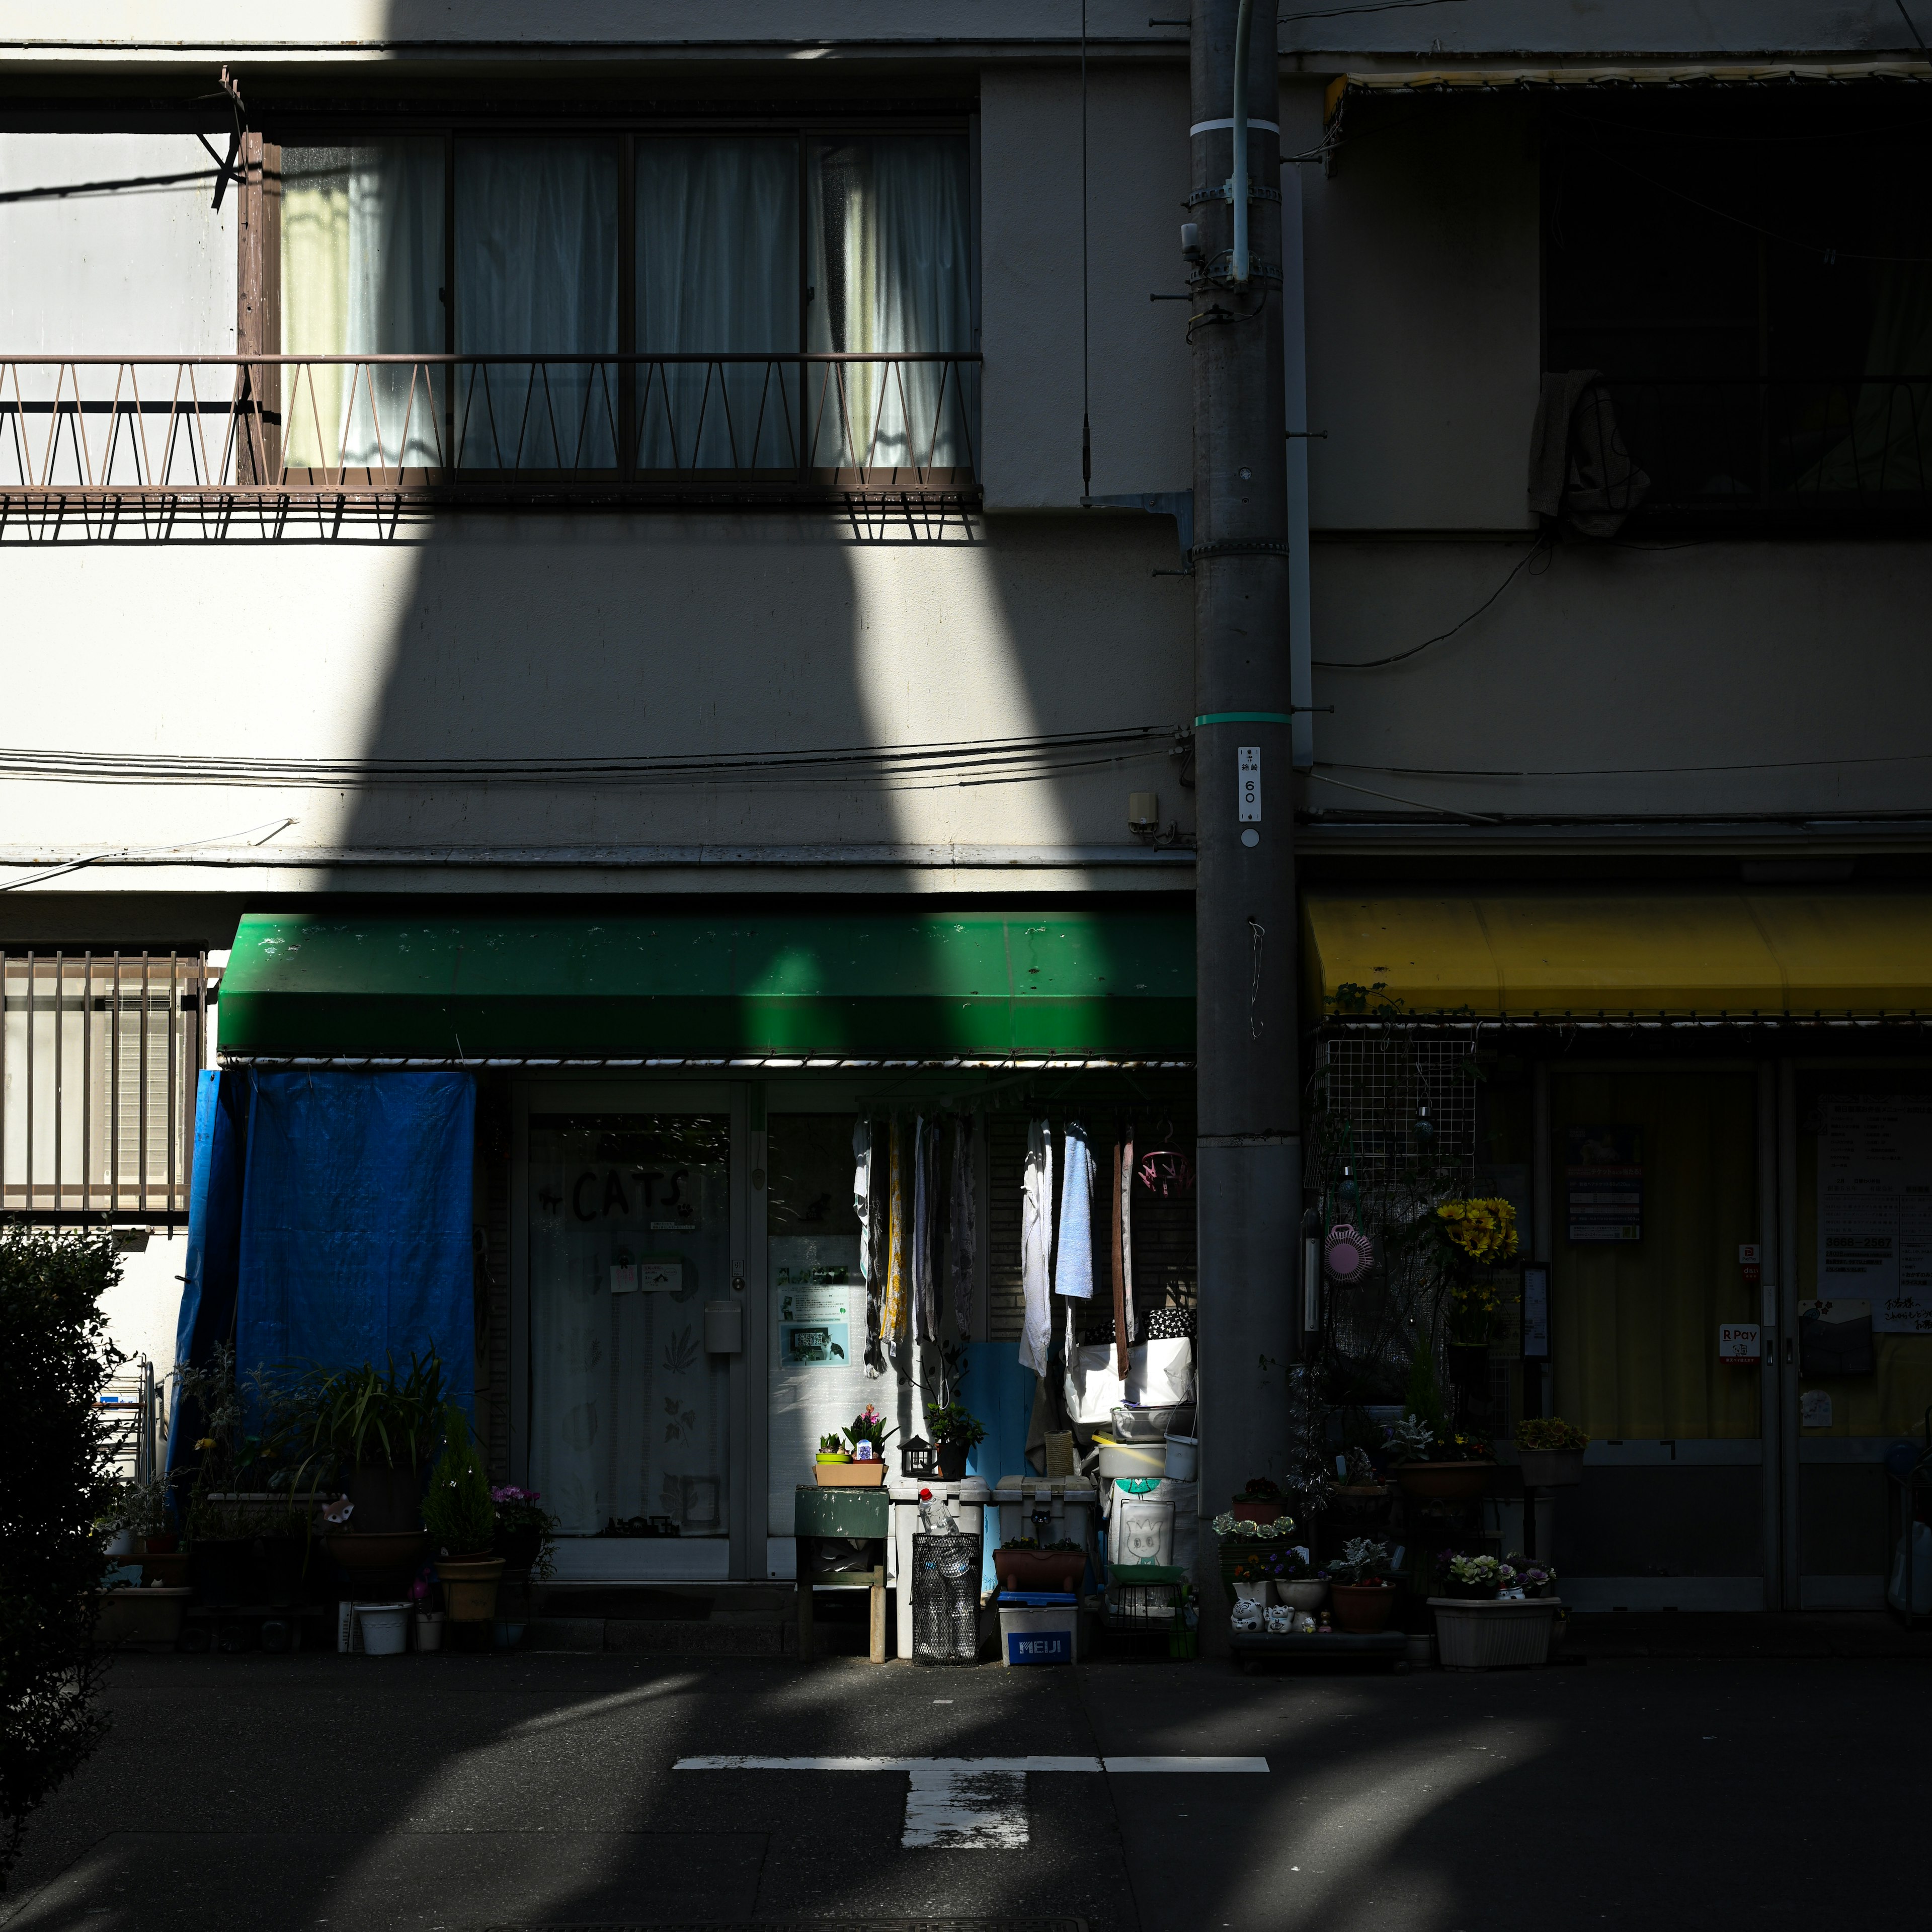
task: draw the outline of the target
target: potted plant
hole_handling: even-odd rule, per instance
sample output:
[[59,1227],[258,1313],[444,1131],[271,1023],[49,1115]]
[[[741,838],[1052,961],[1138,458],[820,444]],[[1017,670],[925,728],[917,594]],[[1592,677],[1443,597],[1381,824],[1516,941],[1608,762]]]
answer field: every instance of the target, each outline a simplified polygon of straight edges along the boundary
[[1384,1630],[1392,1613],[1396,1595],[1391,1553],[1385,1544],[1364,1538],[1354,1538],[1346,1544],[1341,1556],[1327,1564],[1336,1626],[1350,1634],[1372,1634]]
[[1406,1493],[1420,1501],[1462,1504],[1480,1498],[1487,1490],[1496,1468],[1490,1444],[1471,1431],[1451,1432],[1439,1440],[1429,1424],[1412,1410],[1389,1430],[1389,1455],[1397,1481]]
[[968,1453],[985,1439],[986,1428],[961,1405],[950,1401],[944,1405],[927,1404],[928,1426],[937,1453],[940,1480],[951,1483],[964,1480]]
[[1486,1553],[1466,1553],[1445,1549],[1437,1562],[1438,1593],[1442,1598],[1471,1601],[1495,1600],[1505,1582],[1514,1582],[1514,1573],[1497,1558]]
[[1328,1598],[1331,1580],[1314,1566],[1306,1548],[1293,1547],[1286,1551],[1279,1560],[1280,1566],[1274,1574],[1274,1594],[1278,1601],[1298,1612],[1312,1613],[1321,1609]]
[[829,1432],[824,1436],[814,1463],[816,1480],[820,1486],[879,1486],[884,1484],[886,1472],[884,1446],[894,1432],[874,1406],[868,1403],[843,1432]]
[[1265,1602],[1270,1592],[1261,1586],[1273,1578],[1287,1557],[1295,1526],[1292,1519],[1280,1515],[1266,1522],[1237,1516],[1232,1510],[1214,1519],[1213,1527],[1220,1540],[1222,1579],[1231,1604],[1240,1600],[1245,1592],[1250,1601]]
[[505,1559],[492,1552],[497,1518],[495,1503],[467,1417],[459,1406],[452,1402],[444,1408],[445,1448],[431,1474],[422,1505],[422,1515],[436,1556],[436,1568],[445,1594],[448,1619],[454,1623],[492,1622]]
[[1019,1537],[1001,1544],[994,1554],[994,1567],[1001,1588],[1013,1592],[1077,1592],[1086,1568],[1086,1552],[1082,1544],[1064,1539],[1043,1545],[1030,1537]]
[[1584,1452],[1591,1438],[1586,1431],[1558,1418],[1526,1418],[1518,1423],[1516,1436],[1520,1469],[1524,1486],[1530,1488],[1573,1485],[1582,1480]]
[[369,1364],[334,1370],[310,1367],[281,1371],[266,1381],[267,1424],[264,1438],[269,1454],[294,1468],[287,1486],[298,1490],[339,1471],[352,1509],[349,1528],[356,1535],[413,1535],[421,1526],[422,1472],[442,1432],[446,1399],[441,1362],[433,1351],[412,1357],[407,1369],[399,1370],[392,1356],[382,1370]]
[[1482,1669],[1538,1665],[1546,1661],[1562,1605],[1553,1594],[1554,1572],[1523,1557],[1462,1556],[1445,1551],[1441,1569],[1442,1594],[1428,1600],[1436,1621],[1438,1660],[1444,1669]]
[[1286,1502],[1282,1490],[1270,1478],[1257,1478],[1249,1480],[1242,1493],[1233,1498],[1230,1511],[1234,1520],[1267,1525],[1281,1519]]
[[506,1574],[532,1576],[540,1581],[548,1578],[555,1568],[550,1550],[558,1528],[557,1519],[541,1505],[540,1492],[508,1485],[493,1487],[490,1493],[496,1512],[493,1549],[504,1560]]

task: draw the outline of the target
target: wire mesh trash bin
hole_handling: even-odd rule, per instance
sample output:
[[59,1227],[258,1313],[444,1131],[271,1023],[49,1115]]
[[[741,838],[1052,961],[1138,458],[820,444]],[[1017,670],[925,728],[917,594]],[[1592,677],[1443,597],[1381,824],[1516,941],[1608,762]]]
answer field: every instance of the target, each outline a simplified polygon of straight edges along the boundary
[[924,1664],[973,1664],[978,1654],[982,1539],[979,1535],[915,1534],[912,1539],[913,1574],[911,1586],[914,1660]]

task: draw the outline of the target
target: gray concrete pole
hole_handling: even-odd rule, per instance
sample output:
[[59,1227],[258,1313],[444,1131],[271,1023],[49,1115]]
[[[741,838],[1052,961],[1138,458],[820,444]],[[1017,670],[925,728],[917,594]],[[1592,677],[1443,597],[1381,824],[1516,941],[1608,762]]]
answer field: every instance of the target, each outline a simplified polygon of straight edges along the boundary
[[1284,376],[1280,305],[1281,203],[1274,8],[1254,0],[1246,53],[1249,280],[1237,283],[1233,204],[1218,194],[1233,175],[1232,117],[1240,0],[1195,0],[1192,28],[1192,182],[1200,250],[1192,308],[1196,674],[1198,1342],[1202,1633],[1212,1648],[1226,1621],[1210,1521],[1251,1476],[1285,1473],[1288,1365],[1299,1338],[1294,1298],[1300,1203],[1296,982],[1297,923],[1293,864]]

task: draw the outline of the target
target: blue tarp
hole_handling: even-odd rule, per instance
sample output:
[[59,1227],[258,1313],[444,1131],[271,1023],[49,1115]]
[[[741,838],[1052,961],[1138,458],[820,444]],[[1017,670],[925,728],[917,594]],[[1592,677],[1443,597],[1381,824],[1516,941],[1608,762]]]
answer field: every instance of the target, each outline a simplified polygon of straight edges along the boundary
[[[245,1076],[204,1070],[197,1075],[195,1134],[183,1293],[178,1321],[176,1360],[205,1366],[217,1346],[231,1340],[235,1330],[239,1262],[242,1194],[247,1138],[248,1084]],[[172,1472],[183,1460],[189,1434],[178,1426],[178,1401],[170,1422],[166,1466]]]
[[237,1365],[242,1376],[278,1364],[406,1367],[411,1355],[437,1352],[449,1394],[468,1409],[473,1406],[474,1343],[471,1228],[475,1088],[471,1076],[459,1072],[349,1073],[318,1070],[254,1074],[241,1216]]

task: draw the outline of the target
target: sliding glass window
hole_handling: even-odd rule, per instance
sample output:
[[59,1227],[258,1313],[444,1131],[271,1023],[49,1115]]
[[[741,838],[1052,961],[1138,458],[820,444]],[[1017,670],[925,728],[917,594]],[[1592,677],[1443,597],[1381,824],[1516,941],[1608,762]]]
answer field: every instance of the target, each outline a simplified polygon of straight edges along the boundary
[[619,349],[617,149],[611,140],[523,138],[457,140],[454,190],[455,341],[458,356],[508,355],[530,362],[458,364],[454,405],[457,450],[463,467],[500,470],[614,469],[617,459],[620,380],[615,362],[548,358],[612,357]]
[[[973,268],[968,150],[964,136],[886,134],[808,140],[806,148],[808,219],[808,347],[814,351],[868,355],[959,353],[973,349]],[[808,395],[811,467],[970,466],[977,417],[976,366],[943,361],[822,364]]]
[[291,465],[517,472],[777,472],[971,469],[979,403],[974,338],[974,256],[967,140],[959,134],[828,134],[405,137],[284,150],[282,348],[290,356],[440,357],[453,349],[456,361],[301,365],[284,380]]
[[[331,147],[286,147],[283,157],[281,350],[290,356],[439,355],[446,344],[441,297],[444,250],[444,141],[433,137],[399,139]],[[282,387],[287,460],[292,467],[347,466],[386,470],[440,466],[446,374],[433,364],[305,364],[289,371]]]

